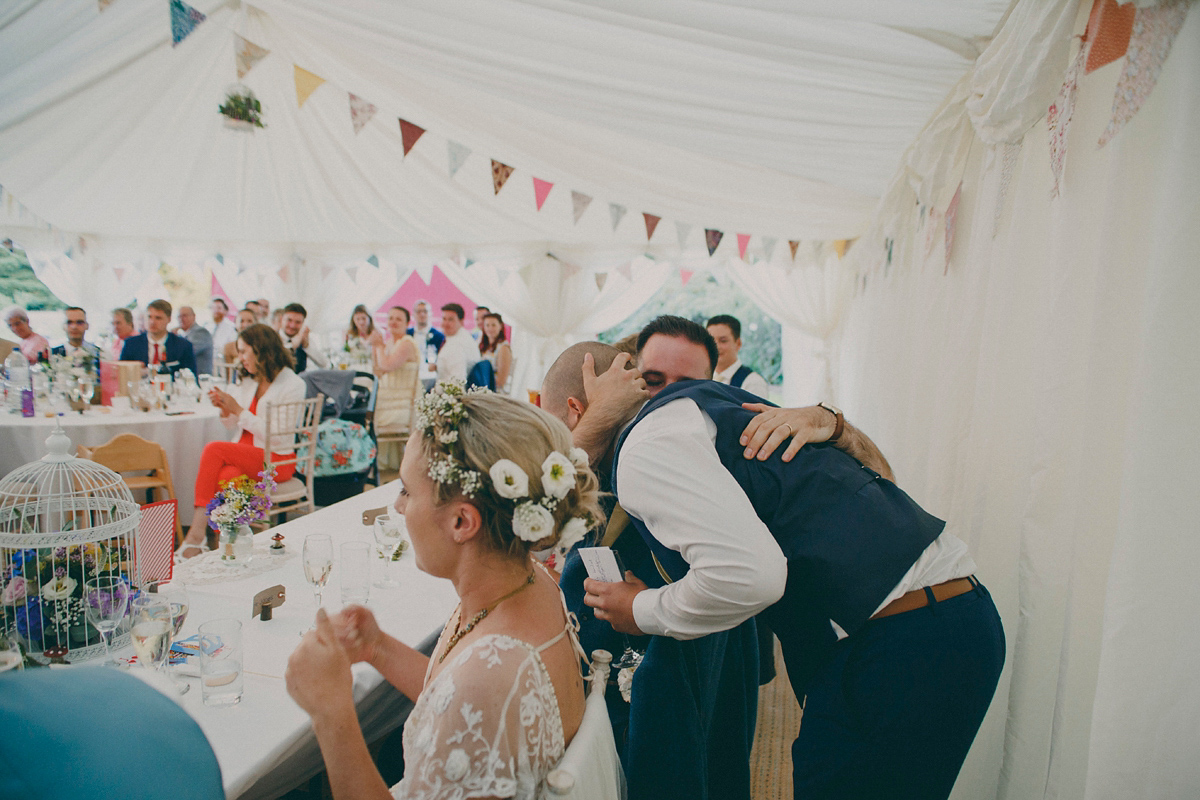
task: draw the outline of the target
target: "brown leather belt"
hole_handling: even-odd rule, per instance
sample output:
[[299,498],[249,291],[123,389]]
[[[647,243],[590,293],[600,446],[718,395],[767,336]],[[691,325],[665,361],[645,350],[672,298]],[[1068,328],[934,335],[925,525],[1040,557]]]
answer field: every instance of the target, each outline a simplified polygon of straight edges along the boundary
[[[874,620],[926,607],[931,603],[926,589],[922,588],[908,592],[889,603],[870,618]],[[973,575],[968,577],[951,580],[928,588],[936,602],[942,602],[966,593],[974,589],[979,584]]]

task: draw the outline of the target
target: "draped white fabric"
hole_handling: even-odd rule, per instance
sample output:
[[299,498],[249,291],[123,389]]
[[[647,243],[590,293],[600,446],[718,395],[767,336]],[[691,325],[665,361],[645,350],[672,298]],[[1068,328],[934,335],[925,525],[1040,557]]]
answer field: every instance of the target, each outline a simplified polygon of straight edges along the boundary
[[125,306],[135,299],[142,308],[153,299],[166,295],[159,271],[161,260],[152,253],[136,250],[100,251],[98,246],[86,251],[76,242],[69,255],[60,248],[28,249],[26,254],[37,277],[64,303],[81,307],[87,312],[95,331],[106,331],[112,309]]
[[[892,462],[901,484],[969,544],[1004,618],[1010,653],[999,691],[954,792],[957,798],[1174,798],[1194,795],[1200,776],[1194,745],[1200,732],[1200,629],[1193,618],[1200,603],[1197,473],[1200,469],[1200,374],[1194,352],[1200,337],[1200,148],[1200,14],[1192,9],[1147,103],[1115,140],[1098,150],[1123,60],[1081,79],[1061,196],[1051,202],[1047,127],[1040,121],[1025,135],[1006,194],[1000,190],[1002,163],[975,139],[962,169],[963,189],[950,267],[946,270],[941,241],[927,249],[912,186],[898,182],[900,216],[876,222],[880,236],[858,243],[847,259],[865,269],[866,287],[851,305],[842,339],[839,396],[850,417],[872,435]],[[945,139],[932,134],[913,145],[917,162],[928,147],[942,156]],[[890,267],[883,253],[883,235],[896,238]],[[1072,32],[1081,33],[1089,4],[1083,4]],[[993,239],[997,203],[1002,203],[999,232]]]
[[581,263],[566,251],[560,255],[545,252],[487,258],[467,266],[447,260],[438,265],[455,284],[482,305],[503,310],[504,319],[513,327],[514,368],[513,393],[521,397],[527,389],[539,389],[547,369],[566,346],[594,336],[628,317],[661,288],[674,269],[669,265],[658,264],[644,257],[614,254],[610,258]]

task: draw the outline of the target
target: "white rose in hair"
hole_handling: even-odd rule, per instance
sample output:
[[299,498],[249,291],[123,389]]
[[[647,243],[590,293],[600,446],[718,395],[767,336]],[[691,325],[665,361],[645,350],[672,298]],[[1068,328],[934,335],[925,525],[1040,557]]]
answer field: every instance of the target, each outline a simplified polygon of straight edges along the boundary
[[577,542],[581,541],[588,531],[589,527],[587,521],[581,517],[571,517],[563,527],[560,539],[559,546],[565,551],[570,550]]
[[520,539],[530,542],[537,542],[550,536],[554,528],[554,521],[551,512],[539,504],[528,501],[519,505],[514,512],[513,525],[514,534]]
[[568,457],[557,451],[552,451],[542,464],[542,483],[545,494],[549,497],[560,499],[566,496],[575,485],[576,469]]
[[581,448],[576,447],[572,447],[569,453],[569,458],[576,468],[582,469],[589,466],[589,457],[586,451]]
[[491,466],[489,474],[496,491],[501,497],[509,499],[516,499],[529,496],[528,477],[522,468],[513,461],[506,459],[500,459]]

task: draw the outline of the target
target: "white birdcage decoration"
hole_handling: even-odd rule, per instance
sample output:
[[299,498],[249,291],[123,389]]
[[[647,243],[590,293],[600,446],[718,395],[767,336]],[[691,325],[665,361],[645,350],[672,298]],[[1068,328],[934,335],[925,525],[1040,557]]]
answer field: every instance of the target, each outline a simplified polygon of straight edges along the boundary
[[[124,575],[131,584],[137,581],[130,573],[134,542],[141,511],[120,475],[103,465],[71,455],[71,442],[58,424],[46,442],[48,454],[40,460],[21,467],[0,479],[0,632],[15,632],[25,641],[28,653],[46,660],[77,662],[105,654],[100,634],[88,623],[84,602],[84,581],[103,575]],[[128,632],[122,626],[114,634],[111,645],[115,648],[128,644]]]

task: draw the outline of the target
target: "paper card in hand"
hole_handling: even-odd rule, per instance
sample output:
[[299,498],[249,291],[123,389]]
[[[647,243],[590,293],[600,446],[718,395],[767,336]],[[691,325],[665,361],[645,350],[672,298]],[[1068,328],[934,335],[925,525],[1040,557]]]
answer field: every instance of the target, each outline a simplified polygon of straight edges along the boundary
[[620,582],[624,580],[624,572],[617,553],[609,547],[588,547],[586,548],[579,548],[578,552],[584,564],[590,578],[605,582]]

